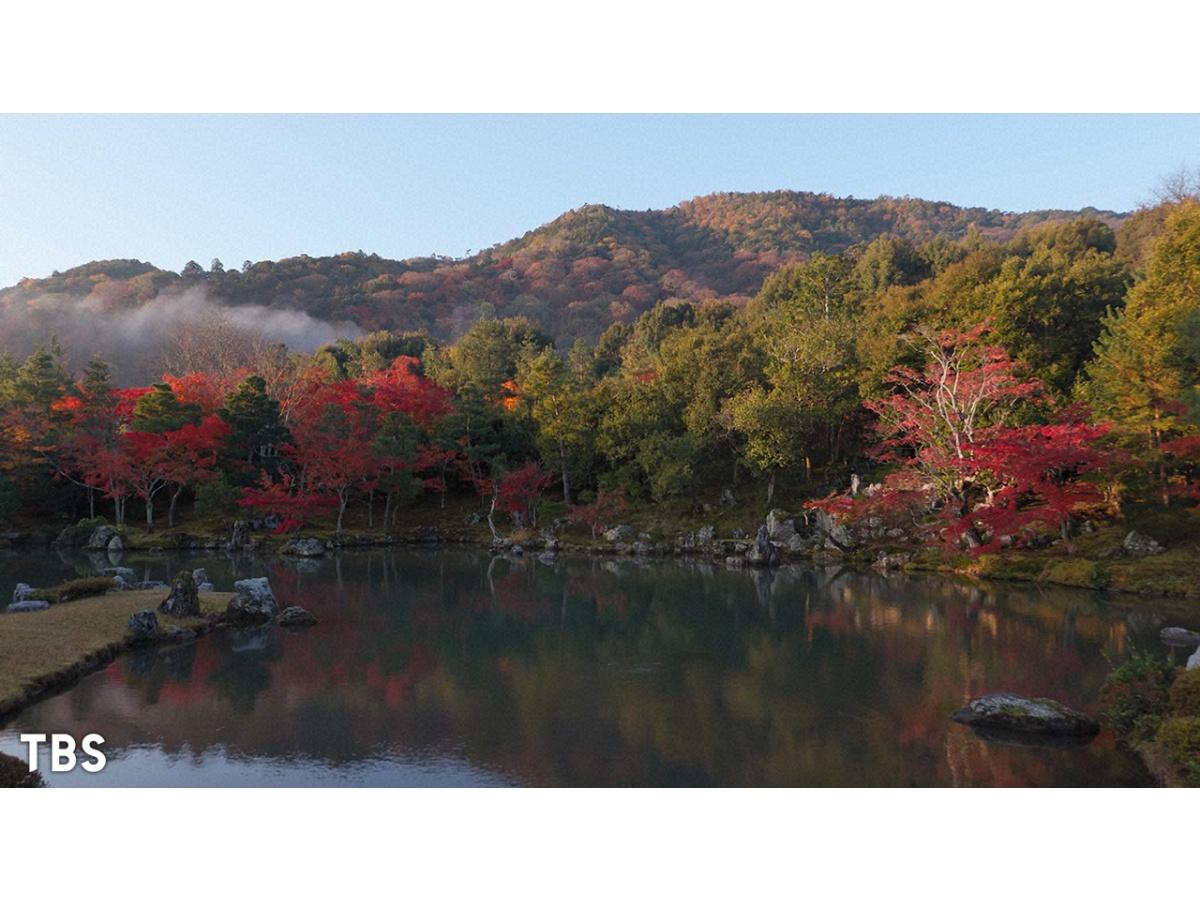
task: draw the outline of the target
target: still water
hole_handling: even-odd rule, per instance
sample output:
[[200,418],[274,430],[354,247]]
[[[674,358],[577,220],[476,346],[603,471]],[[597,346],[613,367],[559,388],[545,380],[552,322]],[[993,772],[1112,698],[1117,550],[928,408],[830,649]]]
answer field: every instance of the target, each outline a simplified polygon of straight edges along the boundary
[[[300,603],[321,619],[317,627],[292,634],[276,627],[212,633],[196,642],[127,656],[0,725],[0,750],[23,757],[22,732],[100,733],[109,759],[103,773],[45,774],[50,784],[81,786],[611,785],[846,786],[1134,785],[1148,783],[1140,764],[1118,750],[1107,731],[1084,748],[1029,747],[986,742],[948,718],[969,697],[999,689],[1055,698],[1091,712],[1108,666],[1136,647],[1151,648],[1162,624],[1197,624],[1142,603],[1133,608],[1094,593],[1004,586],[982,588],[951,580],[795,566],[768,572],[733,570],[699,561],[563,558],[550,566],[535,559],[494,559],[472,550],[408,549],[346,553],[313,562],[201,556],[124,559],[148,579],[203,565],[219,590],[230,590],[233,579],[268,574],[281,605]],[[45,552],[0,555],[0,597],[18,581],[46,584],[91,571],[95,561]]]

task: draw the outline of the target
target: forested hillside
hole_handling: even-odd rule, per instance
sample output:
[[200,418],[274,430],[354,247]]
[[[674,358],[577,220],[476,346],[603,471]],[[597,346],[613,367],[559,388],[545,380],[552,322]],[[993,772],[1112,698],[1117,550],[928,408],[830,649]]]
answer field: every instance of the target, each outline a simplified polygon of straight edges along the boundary
[[[162,330],[190,320],[187,309],[207,300],[223,306],[309,316],[317,323],[353,324],[362,330],[424,331],[440,341],[460,337],[479,317],[529,316],[564,346],[579,336],[593,341],[614,322],[630,322],[660,302],[724,300],[741,306],[760,289],[767,275],[784,264],[806,260],[815,251],[839,253],[887,234],[919,244],[935,240],[957,241],[972,233],[987,241],[1006,241],[1033,224],[1087,215],[1115,228],[1122,215],[1094,210],[1007,213],[907,198],[849,199],[817,194],[780,191],[751,194],[726,193],[700,197],[664,211],[627,211],[585,205],[523,236],[462,260],[434,257],[397,261],[359,252],[316,258],[305,256],[226,267],[215,260],[206,268],[192,261],[179,274],[131,259],[93,262],[41,279],[27,279],[0,292],[1,349],[24,353],[55,332],[69,345],[96,340],[88,315],[153,308],[138,324],[160,323]],[[269,322],[275,338],[314,345],[331,336],[305,319]],[[100,346],[112,356],[128,357],[129,348]]]
[[[240,342],[218,323],[191,342],[177,342],[152,386],[121,387],[104,357],[76,366],[49,336],[24,358],[0,353],[0,517],[18,521],[55,511],[65,519],[106,510],[121,524],[131,500],[150,527],[191,507],[206,521],[230,520],[246,508],[277,515],[284,531],[323,519],[340,531],[348,515],[385,528],[406,505],[473,496],[493,522],[531,523],[545,498],[589,530],[618,520],[629,508],[701,518],[727,502],[760,517],[773,505],[819,510],[851,527],[860,522],[903,546],[999,551],[1057,541],[1066,549],[1085,530],[1137,521],[1166,543],[1196,534],[1200,476],[1200,329],[1200,201],[1190,195],[1137,212],[1116,231],[1097,216],[1032,224],[1000,242],[967,227],[960,238],[883,236],[779,266],[747,304],[716,298],[662,303],[609,324],[596,340],[559,341],[533,318],[479,313],[462,335],[448,342],[417,332],[378,330],[302,352],[266,343]],[[481,267],[535,253],[560,262],[611,239],[612,257],[636,244],[653,260],[686,253],[651,244],[639,216],[589,208],[466,265]],[[769,241],[770,227],[755,233],[748,214],[722,226],[740,242]],[[153,286],[164,274],[129,262],[122,284]],[[693,204],[668,214],[682,221],[702,215]],[[59,277],[63,285],[88,281],[78,273]],[[219,281],[221,272],[183,276]]]

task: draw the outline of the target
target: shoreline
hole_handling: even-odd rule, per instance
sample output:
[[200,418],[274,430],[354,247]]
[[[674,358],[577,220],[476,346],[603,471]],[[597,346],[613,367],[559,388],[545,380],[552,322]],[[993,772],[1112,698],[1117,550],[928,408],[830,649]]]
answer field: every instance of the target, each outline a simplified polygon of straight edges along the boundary
[[[44,668],[22,669],[16,674],[5,672],[4,693],[0,695],[0,727],[22,711],[77,684],[84,677],[98,671],[133,650],[177,643],[187,643],[225,624],[221,610],[233,595],[225,592],[200,594],[203,617],[180,619],[167,618],[167,624],[178,626],[182,633],[166,631],[154,637],[135,636],[127,632],[128,616],[142,608],[156,609],[167,593],[163,590],[113,592],[60,604],[41,612],[0,615],[0,650],[33,637],[40,639],[43,649],[50,648],[51,661]],[[102,630],[91,639],[84,637],[87,646],[73,652],[53,643],[71,627],[71,620],[90,613],[89,619],[102,621]],[[109,607],[99,611],[97,603]]]
[[[230,547],[229,537],[211,532],[168,531],[149,534],[130,528],[125,531],[126,540],[122,554],[197,553],[220,551],[264,558],[319,559],[339,552],[401,546],[471,546],[489,551],[495,556],[539,556],[546,553],[568,553],[590,557],[671,558],[699,558],[732,568],[761,569],[770,567],[747,557],[755,541],[751,538],[715,538],[702,544],[688,541],[695,532],[667,540],[606,541],[555,537],[549,546],[543,532],[521,531],[495,539],[487,532],[433,525],[415,525],[389,532],[347,530],[340,536],[316,528],[280,535],[258,532],[244,546]],[[1167,588],[1145,584],[1097,583],[1098,574],[1111,583],[1110,571],[1153,566],[1159,557],[1130,558],[1017,550],[974,557],[950,553],[939,547],[868,543],[844,552],[822,548],[796,551],[774,542],[776,557],[770,566],[789,563],[839,565],[860,571],[895,572],[949,576],[984,583],[992,582],[1074,588],[1105,595],[1158,600],[1200,607],[1200,578],[1195,587],[1183,590]],[[106,551],[57,544],[54,535],[44,532],[0,535],[0,549],[38,547],[85,553]],[[321,552],[288,552],[288,544],[318,541],[325,547]],[[1181,564],[1188,582],[1200,563],[1200,554]],[[1179,571],[1168,577],[1179,579]]]

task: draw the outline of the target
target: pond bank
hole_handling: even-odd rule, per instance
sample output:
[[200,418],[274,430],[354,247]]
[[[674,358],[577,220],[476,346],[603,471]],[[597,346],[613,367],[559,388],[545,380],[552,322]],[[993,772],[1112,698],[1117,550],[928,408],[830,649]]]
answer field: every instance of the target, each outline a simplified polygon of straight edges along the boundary
[[[114,592],[55,605],[40,612],[15,613],[0,616],[0,722],[32,704],[72,685],[85,675],[102,668],[124,652],[147,643],[147,639],[134,637],[128,630],[128,617],[142,608],[156,609],[168,593],[167,589]],[[217,626],[232,593],[200,593],[202,617],[168,620],[173,624],[199,635]]]

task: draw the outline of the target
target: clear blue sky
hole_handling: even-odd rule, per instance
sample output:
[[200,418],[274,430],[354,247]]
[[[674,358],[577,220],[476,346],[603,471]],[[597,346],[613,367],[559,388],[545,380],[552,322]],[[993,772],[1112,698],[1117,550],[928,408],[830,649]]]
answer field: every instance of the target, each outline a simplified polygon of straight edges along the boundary
[[118,116],[0,117],[0,286],[98,258],[134,257],[177,270],[190,258],[206,266],[216,256],[230,267],[251,260],[359,249],[397,258],[435,253],[458,256],[519,235],[584,202],[639,209],[662,208],[706,192],[796,189],[857,196],[904,195],[1012,210],[1093,206],[1125,211],[1145,199],[1162,176],[1182,164],[1200,165],[1200,116],[488,116]]

